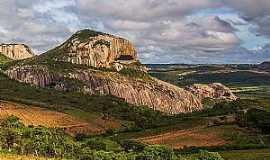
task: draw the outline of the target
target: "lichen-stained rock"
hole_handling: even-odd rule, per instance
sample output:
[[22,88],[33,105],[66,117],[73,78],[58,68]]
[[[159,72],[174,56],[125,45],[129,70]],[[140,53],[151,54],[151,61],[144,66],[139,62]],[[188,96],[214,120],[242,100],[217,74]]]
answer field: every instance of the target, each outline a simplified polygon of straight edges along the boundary
[[[107,95],[111,95],[125,99],[129,103],[140,106],[144,105],[163,112],[171,114],[184,113],[201,110],[203,109],[201,102],[198,98],[189,92],[177,87],[162,81],[152,78],[150,80],[146,81],[127,77],[115,72],[105,72],[93,70],[78,70],[71,72],[67,74],[63,74],[49,71],[48,68],[39,66],[24,66],[11,69],[4,72],[13,79],[30,84],[41,87],[51,87],[54,85],[55,88],[59,90],[68,90],[71,88],[83,93],[92,95],[94,94]],[[76,86],[71,86],[67,83],[65,83],[65,79],[74,80],[78,81],[81,84]]]
[[185,90],[189,91],[195,95],[199,98],[201,99],[208,98],[219,99],[230,100],[236,100],[237,98],[232,92],[229,88],[220,83],[213,83],[211,84],[194,84],[185,88],[187,89]]
[[[76,64],[82,64],[90,66],[100,68],[98,67],[103,67],[110,68],[113,64],[117,62],[124,63],[133,63],[137,62],[137,53],[135,48],[132,43],[125,39],[115,36],[99,32],[88,30],[83,30],[78,32],[63,44],[60,48],[64,48],[62,56],[55,58],[60,61],[70,62]],[[88,35],[88,38],[86,39],[83,38],[84,35]]]
[[19,60],[33,57],[34,55],[30,48],[27,46],[23,44],[0,44],[0,53],[11,59],[15,60]]

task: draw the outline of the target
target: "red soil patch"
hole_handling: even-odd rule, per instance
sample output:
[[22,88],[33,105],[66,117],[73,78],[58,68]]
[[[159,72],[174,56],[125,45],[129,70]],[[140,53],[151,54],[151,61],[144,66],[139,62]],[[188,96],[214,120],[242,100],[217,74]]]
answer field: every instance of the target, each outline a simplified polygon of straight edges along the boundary
[[155,144],[166,145],[176,149],[181,149],[185,147],[189,147],[194,146],[198,147],[207,146],[218,146],[226,144],[226,141],[213,134],[209,133],[204,133],[199,130],[201,129],[195,129],[191,130],[183,130],[171,132],[166,133],[153,136],[145,137],[137,139],[139,141],[149,144]]
[[0,101],[0,119],[3,119],[13,115],[19,118],[20,118],[21,122],[27,125],[39,126],[39,125],[50,128],[62,128],[68,133],[72,135],[75,135],[79,133],[88,134],[95,134],[102,133],[111,127],[114,128],[120,127],[120,123],[114,120],[110,121],[106,121],[101,119],[101,117],[96,119],[91,122],[87,122],[74,117],[67,114],[37,107],[33,106],[28,106],[15,103],[5,102]]

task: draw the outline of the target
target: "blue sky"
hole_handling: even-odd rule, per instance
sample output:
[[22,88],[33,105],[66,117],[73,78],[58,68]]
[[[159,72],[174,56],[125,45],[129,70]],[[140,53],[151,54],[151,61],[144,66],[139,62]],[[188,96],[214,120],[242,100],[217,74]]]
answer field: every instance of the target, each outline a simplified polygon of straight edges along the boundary
[[24,43],[29,45],[38,55],[58,45],[64,41],[75,32],[82,29],[88,28],[110,33],[126,38],[133,42],[137,49],[140,60],[144,63],[259,63],[265,61],[270,60],[270,0],[198,0],[194,1],[186,0],[115,0],[113,1],[101,0],[0,0],[0,43]]

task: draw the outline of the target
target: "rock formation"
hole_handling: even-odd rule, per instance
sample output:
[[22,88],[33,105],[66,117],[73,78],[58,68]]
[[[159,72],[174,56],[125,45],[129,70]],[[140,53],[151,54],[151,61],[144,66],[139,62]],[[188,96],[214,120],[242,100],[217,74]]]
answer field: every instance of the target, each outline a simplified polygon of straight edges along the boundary
[[[142,65],[138,62],[136,50],[131,43],[126,40],[103,33],[86,30],[77,33],[60,46],[39,56],[11,67],[4,71],[10,78],[39,87],[53,87],[56,89],[64,91],[77,91],[91,95],[95,94],[106,95],[110,95],[125,99],[129,103],[140,106],[144,105],[156,110],[171,114],[183,113],[195,111],[203,109],[201,102],[198,98],[188,91],[156,79],[141,71]],[[110,68],[117,64],[127,66],[130,72],[126,73],[103,69],[103,67]],[[135,75],[146,75],[141,77]],[[96,68],[101,67],[100,70]]]
[[30,48],[27,46],[23,44],[0,44],[0,53],[11,59],[15,60],[19,60],[33,57],[34,55]]
[[[62,56],[58,57],[57,60],[60,61],[70,62],[76,64],[83,64],[88,66],[97,67],[104,67],[108,68],[112,67],[116,63],[129,64],[137,62],[137,54],[136,50],[132,44],[127,40],[122,38],[107,34],[99,32],[88,30],[83,30],[78,32],[62,45],[63,51]],[[86,39],[83,37],[85,34],[88,35]]]
[[[64,74],[52,72],[49,71],[48,68],[40,66],[24,66],[22,67],[17,67],[10,69],[5,72],[8,76],[19,81],[41,87],[54,87],[59,90],[66,91],[72,90],[81,92],[92,95],[94,94],[107,95],[111,95],[125,99],[128,102],[135,105],[145,105],[157,110],[168,113],[173,114],[190,112],[200,110],[202,109],[202,105],[199,99],[189,92],[177,87],[159,80],[152,78],[148,81],[130,78],[114,72],[106,72],[90,70],[78,70]],[[77,86],[72,86],[68,83],[66,83],[66,80],[75,80],[79,82],[75,85]]]
[[194,94],[199,98],[201,99],[208,98],[218,99],[231,100],[236,100],[237,98],[228,87],[224,86],[223,84],[217,83],[213,83],[211,84],[196,84],[186,87],[186,90],[189,91]]

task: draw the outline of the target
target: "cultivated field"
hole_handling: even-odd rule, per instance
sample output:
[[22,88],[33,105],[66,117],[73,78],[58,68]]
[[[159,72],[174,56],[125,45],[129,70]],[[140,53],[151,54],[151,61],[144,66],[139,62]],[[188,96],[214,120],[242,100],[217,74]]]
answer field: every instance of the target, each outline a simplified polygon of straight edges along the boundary
[[184,130],[174,131],[161,134],[137,139],[139,141],[149,144],[160,144],[169,146],[175,149],[181,149],[185,147],[195,147],[193,146],[199,147],[218,146],[226,144],[227,142],[223,139],[217,135],[213,133],[209,133],[203,132],[203,128],[194,128],[196,129]]

